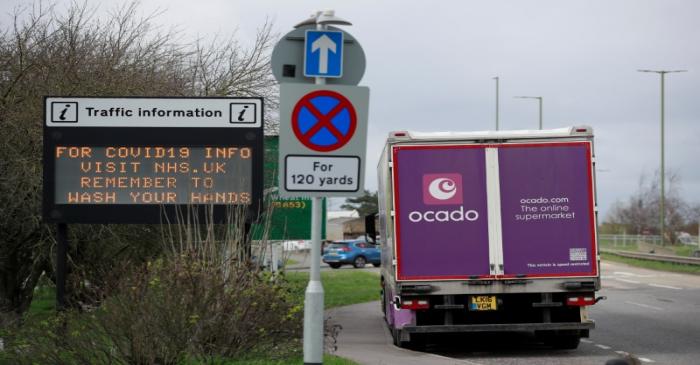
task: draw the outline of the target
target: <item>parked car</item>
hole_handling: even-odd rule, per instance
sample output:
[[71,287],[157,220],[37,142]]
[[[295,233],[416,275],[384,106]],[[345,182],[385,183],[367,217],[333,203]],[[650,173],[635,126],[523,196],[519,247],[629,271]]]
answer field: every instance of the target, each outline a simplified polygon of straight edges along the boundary
[[328,245],[324,251],[323,262],[327,263],[330,267],[336,269],[345,264],[351,264],[356,268],[361,268],[370,263],[378,268],[381,263],[381,252],[379,247],[364,240],[346,240],[344,241],[336,241]]

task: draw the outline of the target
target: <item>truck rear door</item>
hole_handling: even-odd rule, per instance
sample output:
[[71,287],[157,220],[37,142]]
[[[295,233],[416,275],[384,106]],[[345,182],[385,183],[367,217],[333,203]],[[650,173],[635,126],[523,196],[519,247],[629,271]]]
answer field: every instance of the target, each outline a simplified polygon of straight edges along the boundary
[[505,277],[521,276],[534,277],[563,276],[597,276],[594,205],[591,154],[591,142],[521,144],[499,145],[498,154],[501,212],[502,250]]

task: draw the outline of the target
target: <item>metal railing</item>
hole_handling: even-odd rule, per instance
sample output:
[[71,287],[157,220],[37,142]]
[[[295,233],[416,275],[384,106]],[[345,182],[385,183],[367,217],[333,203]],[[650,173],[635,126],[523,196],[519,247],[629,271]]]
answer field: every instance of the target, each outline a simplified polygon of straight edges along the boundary
[[611,245],[616,247],[621,246],[625,246],[636,245],[639,243],[644,243],[657,245],[661,245],[661,240],[659,235],[630,235],[608,234],[602,234],[598,235],[599,241],[602,245]]
[[665,262],[673,263],[677,264],[694,265],[700,265],[700,258],[690,257],[663,255],[627,251],[623,251],[606,249],[600,249],[601,252],[609,253],[620,256],[625,257],[643,260]]
[[[661,245],[661,240],[659,235],[637,235],[615,234],[599,234],[599,243],[604,246],[612,246],[617,247],[632,246],[641,243],[656,245]],[[698,245],[698,236],[686,236],[683,241],[679,240],[676,244],[694,245]]]

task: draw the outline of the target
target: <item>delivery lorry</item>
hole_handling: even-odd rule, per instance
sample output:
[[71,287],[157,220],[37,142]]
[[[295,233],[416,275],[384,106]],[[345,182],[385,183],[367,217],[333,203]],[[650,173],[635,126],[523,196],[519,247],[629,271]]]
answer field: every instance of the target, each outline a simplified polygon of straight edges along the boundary
[[596,221],[595,163],[592,128],[584,125],[566,128],[546,130],[424,133],[403,131],[390,133],[378,164],[379,189],[378,222],[382,245],[381,280],[383,313],[397,346],[406,347],[416,345],[437,333],[521,331],[532,331],[546,343],[557,348],[577,348],[581,337],[587,337],[596,324],[588,317],[587,307],[596,303],[595,292],[600,289],[599,259],[597,244]]

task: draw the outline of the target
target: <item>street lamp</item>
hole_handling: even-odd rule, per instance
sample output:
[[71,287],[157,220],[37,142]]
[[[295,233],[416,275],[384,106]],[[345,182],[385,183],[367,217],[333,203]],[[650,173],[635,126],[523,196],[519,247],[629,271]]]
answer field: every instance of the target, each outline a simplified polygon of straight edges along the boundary
[[674,73],[687,72],[687,70],[638,70],[638,72],[652,73],[656,73],[660,75],[661,87],[661,105],[660,109],[661,119],[661,156],[660,187],[661,191],[660,210],[660,233],[662,246],[665,245],[665,166],[664,148],[665,140],[665,130],[664,126],[665,112],[665,75],[668,73]]
[[493,77],[493,78],[496,82],[496,100],[495,109],[496,107],[495,114],[496,130],[498,131],[499,129],[499,77]]
[[537,99],[539,102],[539,128],[541,131],[543,127],[542,120],[542,107],[543,97],[539,96],[516,96],[513,98],[530,99]]

